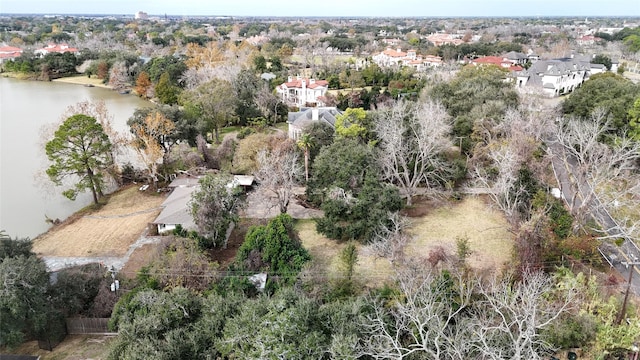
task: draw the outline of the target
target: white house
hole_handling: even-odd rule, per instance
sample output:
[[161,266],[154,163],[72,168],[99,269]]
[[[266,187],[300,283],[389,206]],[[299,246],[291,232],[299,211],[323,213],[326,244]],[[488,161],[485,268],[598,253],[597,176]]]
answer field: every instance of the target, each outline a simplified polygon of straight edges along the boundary
[[536,62],[527,70],[516,72],[516,87],[520,88],[531,87],[535,87],[542,88],[543,92],[548,96],[553,97],[569,93],[576,89],[585,81],[586,81],[591,73],[591,64],[575,58],[566,58],[568,59],[540,60]]
[[317,80],[298,76],[295,78],[289,77],[287,82],[286,82],[276,87],[277,92],[281,97],[282,101],[287,104],[300,107],[309,106],[322,106],[324,105],[318,98],[325,95],[328,89],[328,81],[324,80]]
[[196,225],[190,212],[188,204],[191,199],[192,193],[200,188],[197,184],[192,186],[181,186],[175,187],[171,193],[161,205],[163,209],[153,223],[156,225],[159,234],[165,234],[174,230],[178,225],[187,230],[196,230]]

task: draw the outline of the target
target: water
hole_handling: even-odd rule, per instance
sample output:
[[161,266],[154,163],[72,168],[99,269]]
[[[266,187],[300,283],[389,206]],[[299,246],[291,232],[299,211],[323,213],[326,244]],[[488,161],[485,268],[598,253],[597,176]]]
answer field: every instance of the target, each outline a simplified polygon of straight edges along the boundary
[[57,123],[68,106],[87,100],[92,101],[103,100],[106,104],[113,121],[114,128],[119,131],[129,131],[126,122],[136,108],[150,105],[133,95],[121,95],[114,91],[101,88],[90,88],[79,85],[51,82],[24,81],[0,77],[0,229],[13,237],[34,237],[46,231],[50,225],[45,222],[45,217],[63,219],[92,202],[90,193],[82,193],[74,202],[60,195],[63,189],[54,187],[43,174],[48,162],[40,138],[41,127],[46,124]]

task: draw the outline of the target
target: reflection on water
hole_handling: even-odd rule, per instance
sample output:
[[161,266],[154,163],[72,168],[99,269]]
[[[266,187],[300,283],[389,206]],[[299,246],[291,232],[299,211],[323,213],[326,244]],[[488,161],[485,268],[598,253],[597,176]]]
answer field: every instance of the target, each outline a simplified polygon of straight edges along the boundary
[[[104,100],[113,119],[114,128],[118,131],[128,132],[126,122],[137,107],[149,106],[149,104],[133,95],[121,95],[116,92],[100,88],[89,88],[78,85],[50,82],[24,81],[0,77],[0,230],[5,230],[11,237],[34,237],[47,230],[49,226],[45,221],[45,217],[63,219],[91,202],[91,196],[87,193],[79,195],[76,201],[71,201],[60,195],[62,190],[53,186],[44,173],[47,161],[40,137],[42,128],[49,124],[58,123],[68,106],[87,100],[91,101]],[[131,153],[127,152],[119,157],[134,160]]]

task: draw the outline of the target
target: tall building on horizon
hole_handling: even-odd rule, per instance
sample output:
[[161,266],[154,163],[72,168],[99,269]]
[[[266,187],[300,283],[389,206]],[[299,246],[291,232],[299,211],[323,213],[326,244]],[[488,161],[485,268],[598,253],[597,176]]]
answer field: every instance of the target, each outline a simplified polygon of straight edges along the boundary
[[142,11],[138,11],[137,13],[136,11],[134,18],[137,19],[142,19],[140,20],[148,19],[148,15],[147,13]]

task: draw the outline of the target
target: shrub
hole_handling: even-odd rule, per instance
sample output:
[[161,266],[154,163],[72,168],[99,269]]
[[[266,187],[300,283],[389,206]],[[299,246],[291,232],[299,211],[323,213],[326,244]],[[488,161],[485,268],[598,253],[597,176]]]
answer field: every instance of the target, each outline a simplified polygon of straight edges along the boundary
[[255,132],[253,128],[249,127],[244,127],[239,131],[238,131],[237,135],[236,135],[238,139],[243,139],[249,135],[254,133]]
[[243,243],[239,248],[232,268],[239,270],[255,272],[262,271],[268,272],[271,277],[277,277],[285,283],[293,283],[304,265],[311,258],[307,250],[303,248],[293,229],[293,220],[288,214],[281,214],[273,219],[265,226],[252,226],[249,230]]

